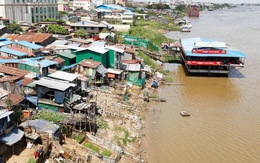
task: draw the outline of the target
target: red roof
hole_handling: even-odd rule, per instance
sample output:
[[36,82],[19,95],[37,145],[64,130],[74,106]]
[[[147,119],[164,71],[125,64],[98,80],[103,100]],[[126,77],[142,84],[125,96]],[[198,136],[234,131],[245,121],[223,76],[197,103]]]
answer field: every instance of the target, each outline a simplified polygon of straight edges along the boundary
[[7,34],[6,37],[12,41],[16,41],[14,40],[21,41],[26,41],[30,42],[41,43],[45,41],[47,39],[52,36],[52,34],[46,33],[32,33],[28,34],[24,34],[22,35],[16,34]]
[[14,46],[11,46],[7,48],[11,49],[22,52],[27,54],[27,56],[35,56],[34,53],[28,51],[24,49],[22,49],[18,47]]
[[101,63],[102,62],[98,62],[91,60],[83,60],[78,64],[84,67],[95,68],[97,68]]

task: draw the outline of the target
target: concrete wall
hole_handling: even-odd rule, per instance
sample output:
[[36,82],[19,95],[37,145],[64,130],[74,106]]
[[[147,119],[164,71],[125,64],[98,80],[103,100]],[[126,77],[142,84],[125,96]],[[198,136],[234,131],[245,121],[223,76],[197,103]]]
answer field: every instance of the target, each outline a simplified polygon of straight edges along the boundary
[[126,32],[130,29],[130,25],[117,25],[111,24],[112,28],[113,26],[115,31]]

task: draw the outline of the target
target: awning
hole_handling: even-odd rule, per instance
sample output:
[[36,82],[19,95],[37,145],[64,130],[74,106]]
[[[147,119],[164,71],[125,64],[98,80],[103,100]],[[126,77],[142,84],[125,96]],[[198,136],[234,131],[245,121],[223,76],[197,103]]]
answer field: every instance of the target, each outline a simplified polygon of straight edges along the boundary
[[0,137],[0,141],[3,143],[4,143],[9,146],[11,146],[20,140],[21,140],[24,135],[24,132],[21,130],[15,127],[16,128],[14,128],[7,134]]

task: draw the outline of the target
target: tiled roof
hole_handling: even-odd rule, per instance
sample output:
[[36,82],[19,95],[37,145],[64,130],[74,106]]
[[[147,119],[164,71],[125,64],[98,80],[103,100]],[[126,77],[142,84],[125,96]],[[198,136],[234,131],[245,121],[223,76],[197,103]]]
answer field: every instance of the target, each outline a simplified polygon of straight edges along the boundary
[[91,60],[83,60],[78,64],[84,67],[95,68],[97,68],[101,63],[102,62],[98,62]]

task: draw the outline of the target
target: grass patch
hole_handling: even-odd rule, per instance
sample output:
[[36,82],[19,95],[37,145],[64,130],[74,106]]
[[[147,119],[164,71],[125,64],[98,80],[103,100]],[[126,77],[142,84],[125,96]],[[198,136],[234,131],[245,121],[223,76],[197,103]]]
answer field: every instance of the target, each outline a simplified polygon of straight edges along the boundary
[[28,159],[29,160],[25,163],[37,163],[35,162],[37,161],[32,158]]
[[103,155],[107,157],[110,157],[111,155],[111,151],[107,150],[105,150],[102,152],[102,156]]
[[96,152],[99,152],[100,148],[99,150],[99,147],[96,146],[91,143],[84,143],[83,145],[87,148],[92,150]]
[[60,122],[64,120],[65,117],[66,116],[60,113],[49,110],[43,109],[44,110],[40,110],[37,114],[32,117],[32,119],[41,119],[54,122]]
[[79,143],[83,142],[84,138],[85,140],[85,135],[80,133],[78,134],[73,134],[72,133],[71,138],[74,139]]
[[148,56],[143,53],[144,52],[138,51],[138,56],[139,56],[144,59],[144,63],[147,65],[149,65],[152,69],[156,70],[161,69],[159,67],[155,62],[155,61]]

